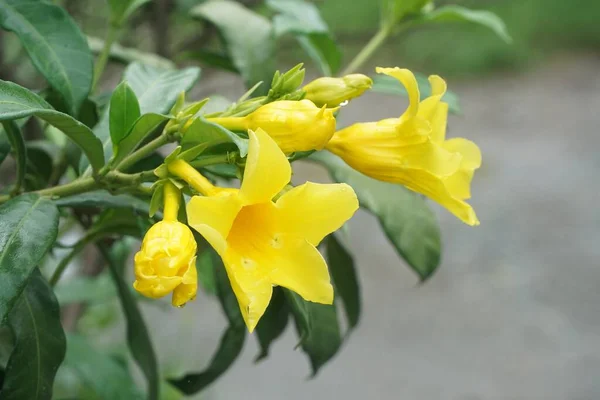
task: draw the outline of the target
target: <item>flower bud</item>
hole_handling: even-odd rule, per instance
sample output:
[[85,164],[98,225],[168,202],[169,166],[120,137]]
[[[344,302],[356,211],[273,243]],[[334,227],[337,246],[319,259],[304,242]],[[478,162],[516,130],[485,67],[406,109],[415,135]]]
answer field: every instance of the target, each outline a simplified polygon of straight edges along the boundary
[[360,74],[351,74],[340,78],[324,77],[314,80],[302,88],[306,92],[305,99],[311,100],[315,105],[320,106],[326,105],[330,107],[335,107],[346,101],[350,100],[361,95],[372,86],[373,82],[370,77]]
[[235,130],[254,130],[263,129],[268,135],[272,137],[284,153],[290,153],[301,151],[320,150],[325,146],[335,132],[336,122],[334,115],[335,109],[315,106],[313,102],[306,100],[295,101],[283,100],[266,104],[244,117],[234,117],[210,118],[209,120],[219,124],[228,129]]
[[136,254],[134,259],[136,279],[133,286],[139,292],[145,296],[152,298],[161,298],[173,291],[172,304],[179,307],[196,297],[197,287],[196,253],[197,245],[191,230],[185,225],[176,221],[161,221],[152,226],[145,235],[140,251]]

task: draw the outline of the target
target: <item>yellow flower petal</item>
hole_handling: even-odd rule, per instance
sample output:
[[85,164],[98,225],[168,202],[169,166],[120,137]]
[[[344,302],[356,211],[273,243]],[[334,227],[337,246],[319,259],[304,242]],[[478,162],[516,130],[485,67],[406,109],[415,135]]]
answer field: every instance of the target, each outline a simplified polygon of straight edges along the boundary
[[172,299],[172,305],[178,307],[182,306],[189,301],[193,300],[195,298],[197,293],[198,281],[196,265],[196,256],[190,262],[186,271],[183,275],[181,284],[176,287],[173,292]]
[[263,266],[258,264],[252,260],[249,260],[229,248],[223,259],[228,277],[239,304],[241,313],[250,333],[253,331],[267,308],[272,296],[272,284]]
[[260,128],[255,132],[249,130],[249,148],[245,171],[240,191],[240,195],[245,204],[254,204],[269,201],[285,187],[289,182],[291,178],[291,166],[285,155],[279,148],[273,139]]
[[280,210],[280,219],[286,233],[294,233],[307,239],[312,245],[317,246],[325,236],[341,227],[354,213],[358,208],[358,201],[353,189],[348,184],[320,184],[308,182],[289,190],[277,200],[276,205]]
[[227,246],[226,239],[236,217],[242,206],[241,202],[237,194],[225,192],[223,195],[207,197],[197,196],[192,197],[187,206],[187,210],[188,224],[202,235],[220,255],[224,254]]
[[305,300],[325,304],[332,304],[334,295],[333,288],[331,284],[326,262],[316,248],[307,241],[298,236],[292,235],[281,235],[279,242],[281,247],[276,255],[275,260],[277,267],[271,273],[271,278],[274,283],[292,290],[302,296]]
[[166,277],[160,277],[157,276],[146,279],[141,279],[138,277],[134,283],[133,286],[137,291],[147,297],[154,298],[161,298],[173,291],[177,286],[181,284],[182,279],[180,276]]
[[406,111],[403,115],[403,117],[412,117],[416,116],[419,107],[420,95],[417,81],[413,73],[407,69],[401,69],[397,67],[393,68],[385,68],[377,67],[375,72],[391,76],[400,81],[407,91],[409,99],[409,105]]
[[445,149],[449,151],[458,153],[462,155],[463,159],[461,167],[472,169],[476,169],[481,166],[482,158],[481,152],[478,146],[473,142],[467,139],[463,138],[454,138],[445,141],[442,145]]

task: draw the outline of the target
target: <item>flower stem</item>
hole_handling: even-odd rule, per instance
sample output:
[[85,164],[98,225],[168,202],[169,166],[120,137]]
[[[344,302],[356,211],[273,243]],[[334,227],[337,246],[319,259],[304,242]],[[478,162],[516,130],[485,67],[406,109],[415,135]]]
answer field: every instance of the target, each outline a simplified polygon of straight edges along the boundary
[[117,165],[115,169],[121,170],[125,170],[151,154],[156,150],[166,144],[172,141],[171,136],[164,133],[159,136],[128,156],[124,159]]
[[93,93],[97,87],[97,86],[106,66],[110,53],[111,46],[117,39],[120,27],[111,23],[109,26],[102,50],[98,57],[94,66],[93,77],[93,82],[91,92]]
[[343,76],[355,72],[378,50],[392,32],[391,26],[383,25],[378,31],[364,47],[354,58],[346,67],[341,74]]
[[181,195],[179,190],[174,184],[170,182],[166,182],[163,188],[164,192],[163,221],[177,221],[177,217],[179,209],[180,203],[179,205]]

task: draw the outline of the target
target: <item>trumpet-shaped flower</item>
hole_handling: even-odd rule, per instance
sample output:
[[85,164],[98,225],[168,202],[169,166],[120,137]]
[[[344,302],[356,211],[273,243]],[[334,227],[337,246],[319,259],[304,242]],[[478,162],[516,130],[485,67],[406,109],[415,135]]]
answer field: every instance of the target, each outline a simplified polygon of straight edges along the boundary
[[151,298],[160,298],[172,292],[172,304],[179,307],[196,297],[197,288],[197,271],[195,266],[197,245],[191,230],[185,225],[177,221],[177,213],[180,194],[177,188],[171,183],[166,183],[164,187],[165,193],[165,219],[157,223],[150,228],[144,237],[140,251],[134,256],[134,269],[136,279],[133,286],[140,293]]
[[186,181],[205,196],[194,196],[187,205],[188,224],[203,235],[223,259],[226,270],[248,329],[252,332],[269,304],[273,286],[278,285],[294,291],[308,301],[332,305],[333,291],[326,263],[316,247],[325,236],[339,228],[354,214],[358,207],[358,201],[352,188],[345,184],[326,184],[306,183],[290,190],[273,200],[288,183],[291,177],[291,167],[284,154],[267,134],[261,130],[249,132],[249,151],[241,188],[224,190],[214,187],[190,166],[181,160],[175,161],[169,165],[169,170]]
[[470,185],[474,172],[481,164],[481,154],[479,148],[471,141],[461,138],[445,139],[448,105],[441,100],[446,90],[446,85],[443,79],[438,76],[430,76],[429,80],[432,88],[432,95],[421,102],[417,81],[412,73],[406,69],[392,68],[378,68],[377,72],[392,76],[400,81],[406,87],[409,97],[409,106],[402,116],[373,122],[355,124],[336,132],[327,146],[328,150],[341,157],[345,162],[358,171],[373,178],[383,181],[402,184],[412,190],[424,194],[442,205],[464,222],[470,225],[479,225],[478,220],[473,209],[465,200],[470,198]]
[[342,103],[350,100],[361,95],[372,86],[373,82],[369,77],[362,74],[351,74],[340,78],[330,77],[322,77],[314,80],[303,87],[302,90],[305,91],[305,99],[311,100],[315,105],[333,107],[338,106]]
[[261,129],[274,139],[277,144],[284,153],[291,153],[300,151],[321,150],[335,133],[336,121],[333,113],[335,109],[323,107],[319,108],[312,102],[308,100],[293,101],[289,100],[283,100],[266,104],[244,117],[230,117],[210,118],[209,120],[232,130],[240,130],[244,131]]

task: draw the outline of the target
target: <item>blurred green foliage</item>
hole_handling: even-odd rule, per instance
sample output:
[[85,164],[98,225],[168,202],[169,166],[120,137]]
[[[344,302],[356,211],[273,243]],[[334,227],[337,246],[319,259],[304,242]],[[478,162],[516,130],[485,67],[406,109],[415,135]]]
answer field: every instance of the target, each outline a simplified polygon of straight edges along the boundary
[[[557,50],[566,49],[599,49],[600,43],[600,1],[594,0],[469,0],[453,1],[435,1],[436,5],[459,4],[470,8],[494,11],[504,20],[514,41],[511,45],[506,44],[485,28],[472,24],[453,23],[410,29],[391,39],[375,58],[378,64],[397,64],[401,59],[403,66],[430,73],[434,72],[449,76],[465,76],[497,69],[526,67],[534,64]],[[345,46],[346,61],[359,50],[368,36],[372,35],[378,25],[379,10],[374,0],[353,0],[352,7],[347,7],[347,0],[320,0],[320,5],[323,17]]]

